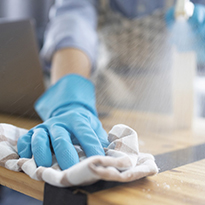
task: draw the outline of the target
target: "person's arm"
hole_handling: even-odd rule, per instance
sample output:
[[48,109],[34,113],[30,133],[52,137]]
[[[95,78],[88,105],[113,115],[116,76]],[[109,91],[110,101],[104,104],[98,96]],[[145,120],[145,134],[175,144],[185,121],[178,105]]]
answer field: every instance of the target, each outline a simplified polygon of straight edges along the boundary
[[55,84],[59,79],[68,74],[74,73],[86,77],[84,78],[88,78],[90,77],[91,69],[91,62],[90,62],[88,57],[85,53],[78,49],[70,48],[64,48],[66,49],[61,49],[55,53],[52,60],[51,75],[51,84]]
[[108,146],[107,134],[103,128],[101,123],[98,118],[95,103],[95,88],[91,81],[88,79],[95,64],[97,40],[96,27],[96,12],[94,4],[95,0],[57,0],[52,15],[51,22],[46,35],[46,40],[42,52],[43,59],[50,65],[52,61],[51,75],[52,85],[37,101],[35,105],[36,111],[44,122],[31,129],[28,133],[20,137],[17,144],[19,157],[30,158],[33,156],[37,166],[45,166],[47,167],[52,165],[52,150],[53,150],[59,165],[63,170],[68,168],[79,162],[78,154],[73,145],[80,145],[87,157],[95,155],[106,155],[103,148]]
[[43,47],[41,51],[41,56],[46,66],[51,68],[52,83],[55,83],[57,79],[65,74],[70,73],[76,73],[81,74],[86,77],[95,69],[95,65],[97,56],[97,52],[98,38],[96,30],[97,24],[97,14],[98,0],[56,0],[55,5],[51,8],[49,17],[50,21],[47,27],[45,34],[45,41]]

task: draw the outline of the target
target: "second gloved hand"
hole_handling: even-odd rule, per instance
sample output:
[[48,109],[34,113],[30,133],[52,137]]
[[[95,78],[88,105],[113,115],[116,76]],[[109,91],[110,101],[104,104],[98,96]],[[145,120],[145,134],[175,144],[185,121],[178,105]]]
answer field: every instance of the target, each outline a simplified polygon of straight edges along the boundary
[[95,93],[93,84],[89,80],[77,75],[67,75],[61,79],[44,94],[36,103],[36,110],[44,122],[31,129],[26,135],[20,137],[17,144],[19,156],[23,158],[30,158],[34,156],[35,161],[38,166],[51,166],[52,162],[52,149],[56,156],[56,158],[61,169],[66,169],[79,162],[78,154],[73,145],[79,144],[83,149],[87,157],[95,155],[105,155],[103,148],[108,146],[107,134],[103,128],[97,116],[95,105]]

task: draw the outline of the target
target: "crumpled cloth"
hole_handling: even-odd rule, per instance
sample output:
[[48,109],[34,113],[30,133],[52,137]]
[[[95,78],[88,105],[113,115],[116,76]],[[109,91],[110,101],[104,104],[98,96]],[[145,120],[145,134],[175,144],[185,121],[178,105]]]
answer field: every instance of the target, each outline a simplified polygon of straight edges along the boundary
[[33,158],[29,159],[25,158],[19,158],[17,150],[17,141],[19,137],[27,132],[27,130],[8,124],[0,124],[0,165],[10,170],[17,171],[17,172],[22,171],[28,175],[33,179],[38,180],[42,180],[52,185],[60,187],[69,187],[79,185],[86,185],[91,184],[99,180],[126,182],[134,181],[135,180],[158,173],[158,168],[155,162],[154,158],[151,154],[141,153],[139,151],[137,134],[134,130],[127,126],[122,124],[116,125],[109,131],[108,137],[110,144],[105,150],[106,156],[94,156],[87,158],[80,146],[75,146],[80,159],[79,163],[66,170],[62,171],[59,167],[54,154],[53,156],[53,163],[51,167],[37,167]]

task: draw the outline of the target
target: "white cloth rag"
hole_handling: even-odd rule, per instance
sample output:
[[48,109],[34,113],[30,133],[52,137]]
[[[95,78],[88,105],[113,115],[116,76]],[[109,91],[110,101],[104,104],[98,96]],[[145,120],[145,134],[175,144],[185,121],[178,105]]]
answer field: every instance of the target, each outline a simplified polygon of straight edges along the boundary
[[59,168],[55,155],[53,155],[53,163],[51,167],[37,167],[33,158],[30,159],[26,158],[19,158],[17,150],[17,142],[19,137],[27,132],[27,130],[8,124],[0,124],[0,165],[10,170],[17,171],[17,172],[22,171],[28,175],[33,179],[38,180],[42,180],[52,185],[60,187],[66,187],[91,184],[99,180],[126,182],[134,181],[135,180],[158,173],[158,168],[155,162],[154,158],[151,154],[141,153],[139,152],[138,143],[138,137],[136,132],[128,126],[122,124],[116,125],[111,129],[108,135],[108,139],[110,143],[108,147],[104,149],[107,156],[94,156],[87,158],[80,146],[75,146],[79,156],[80,162],[70,168],[63,171]]

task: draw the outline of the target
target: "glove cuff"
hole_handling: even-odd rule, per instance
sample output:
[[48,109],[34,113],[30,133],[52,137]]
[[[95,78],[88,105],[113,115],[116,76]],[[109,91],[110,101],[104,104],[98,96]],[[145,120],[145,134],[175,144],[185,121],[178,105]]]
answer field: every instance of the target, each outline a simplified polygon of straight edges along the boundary
[[44,121],[48,119],[52,116],[55,111],[62,107],[64,107],[73,104],[79,104],[85,107],[89,110],[95,115],[97,116],[97,113],[95,105],[95,88],[92,82],[89,80],[81,76],[74,74],[69,74],[60,79],[56,84],[52,86],[36,101],[35,105],[35,109],[38,114],[41,118]]

